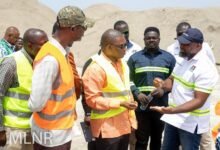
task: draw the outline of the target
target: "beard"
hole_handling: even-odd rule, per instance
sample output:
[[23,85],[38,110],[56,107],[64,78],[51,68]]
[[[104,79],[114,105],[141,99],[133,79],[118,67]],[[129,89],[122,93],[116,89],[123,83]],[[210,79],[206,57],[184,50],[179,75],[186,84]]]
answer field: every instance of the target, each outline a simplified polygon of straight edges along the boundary
[[183,57],[187,57],[187,54],[185,52],[181,51],[179,52],[179,56],[185,58]]

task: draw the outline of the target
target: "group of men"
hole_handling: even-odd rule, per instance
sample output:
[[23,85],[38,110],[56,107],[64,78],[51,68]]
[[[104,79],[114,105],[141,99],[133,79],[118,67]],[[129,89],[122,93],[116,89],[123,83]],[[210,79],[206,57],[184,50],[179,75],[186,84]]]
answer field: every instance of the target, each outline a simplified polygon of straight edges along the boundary
[[[160,30],[156,27],[147,27],[144,32],[144,42],[145,46],[143,49],[129,39],[129,28],[127,23],[121,20],[116,22],[112,29],[107,29],[101,36],[99,52],[90,58],[83,67],[82,80],[79,76],[70,48],[75,41],[80,41],[86,30],[94,25],[93,21],[85,16],[82,10],[74,6],[66,6],[59,11],[53,29],[52,36],[49,40],[45,32],[39,29],[31,28],[24,33],[23,40],[23,49],[13,54],[13,47],[19,36],[19,31],[13,26],[13,36],[8,36],[7,49],[0,49],[4,57],[0,59],[0,100],[2,104],[0,108],[0,146],[6,145],[4,149],[66,150],[71,150],[72,128],[77,117],[75,105],[82,91],[82,102],[85,113],[85,122],[90,126],[93,138],[88,144],[88,150],[127,150],[130,142],[130,149],[144,150],[148,147],[152,150],[178,150],[180,145],[184,150],[198,150],[202,134],[209,131],[210,94],[219,77],[214,64],[214,58],[211,50],[204,51],[204,38],[202,33],[199,29],[193,28],[187,23],[182,23],[177,26],[177,41],[165,51],[159,47],[160,39]],[[163,144],[161,144],[163,131],[164,131]],[[17,141],[12,140],[19,137]]]

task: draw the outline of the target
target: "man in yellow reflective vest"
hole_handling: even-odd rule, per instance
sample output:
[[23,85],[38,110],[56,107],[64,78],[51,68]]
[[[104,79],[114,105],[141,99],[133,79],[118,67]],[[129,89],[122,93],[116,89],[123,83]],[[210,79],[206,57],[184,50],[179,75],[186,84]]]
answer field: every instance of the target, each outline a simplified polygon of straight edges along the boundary
[[111,29],[106,30],[101,37],[101,54],[93,56],[93,63],[90,64],[86,70],[82,78],[83,82],[84,90],[88,106],[92,108],[91,115],[91,119],[90,123],[93,137],[95,137],[95,145],[96,149],[100,149],[105,150],[109,149],[126,150],[128,149],[129,135],[131,132],[132,128],[136,129],[137,127],[135,115],[133,110],[137,108],[137,103],[133,99],[130,89],[129,80],[129,70],[127,64],[121,59],[125,55],[126,49],[126,41],[124,36],[121,32]]
[[30,125],[29,121],[32,114],[28,106],[28,101],[30,94],[32,74],[33,73],[32,64],[33,60],[43,44],[48,40],[46,33],[43,30],[31,28],[26,31],[23,36],[24,42],[24,49],[6,57],[1,59],[0,70],[0,102],[2,103],[2,107],[0,107],[0,113],[3,107],[3,115],[0,116],[0,146],[4,146],[6,143],[5,149],[9,150],[13,149],[14,150],[28,150],[32,149],[32,144],[30,130]]
[[75,86],[73,72],[69,59],[67,59],[68,54],[68,50],[72,45],[75,41],[80,41],[85,32],[88,27],[92,27],[94,23],[91,19],[87,18],[81,9],[77,7],[73,6],[66,6],[59,11],[56,22],[58,26],[52,38],[47,43],[43,45],[40,51],[36,57],[34,61],[34,68],[32,88],[32,92],[28,103],[29,107],[33,113],[33,117],[31,121],[31,126],[32,134],[37,138],[34,138],[34,150],[48,149],[53,150],[51,149],[69,150],[71,146],[72,134],[72,129],[75,119],[75,105],[76,101]]

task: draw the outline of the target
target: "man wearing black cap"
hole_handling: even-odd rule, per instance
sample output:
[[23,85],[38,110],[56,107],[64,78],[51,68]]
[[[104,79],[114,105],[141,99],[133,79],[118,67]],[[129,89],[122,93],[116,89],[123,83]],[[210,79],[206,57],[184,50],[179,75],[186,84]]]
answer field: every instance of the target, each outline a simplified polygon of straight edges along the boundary
[[171,91],[169,99],[169,107],[160,107],[156,106],[150,108],[164,114],[161,119],[166,123],[165,128],[164,140],[163,143],[162,150],[177,150],[180,144],[183,149],[189,149],[198,150],[201,138],[201,134],[206,132],[209,130],[210,110],[210,101],[209,96],[213,89],[218,79],[218,75],[217,71],[215,67],[208,57],[201,52],[202,44],[204,40],[202,32],[198,29],[194,28],[190,28],[184,33],[176,39],[179,41],[181,50],[180,51],[181,55],[185,59],[180,63],[176,65],[172,74],[168,79],[164,81],[162,88],[165,91]]
[[[176,41],[174,43],[169,46],[168,45],[167,51],[172,54],[175,58],[177,62],[178,63],[182,61],[183,59],[183,58],[179,56],[180,49],[180,45],[178,41],[179,40],[174,40]],[[180,36],[185,32],[187,31],[187,29],[191,28],[191,25],[187,22],[181,22],[177,25],[176,30],[176,38],[174,39],[176,39]],[[215,58],[211,47],[210,47],[208,43],[204,42],[203,42],[202,46],[202,50],[208,57],[213,63],[214,64],[216,63]]]

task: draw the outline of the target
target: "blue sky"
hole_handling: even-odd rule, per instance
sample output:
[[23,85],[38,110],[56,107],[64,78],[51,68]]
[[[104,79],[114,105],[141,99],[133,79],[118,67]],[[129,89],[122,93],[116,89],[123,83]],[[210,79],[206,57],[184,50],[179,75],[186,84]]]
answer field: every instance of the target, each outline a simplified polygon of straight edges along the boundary
[[152,8],[175,7],[180,7],[195,8],[214,7],[220,6],[220,0],[38,0],[42,3],[46,5],[52,9],[56,12],[58,12],[60,8],[61,8],[67,5],[74,5],[84,9],[92,5],[102,3],[107,3],[112,4],[121,8],[125,10],[143,10]]

